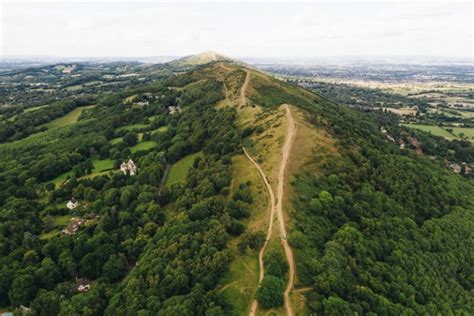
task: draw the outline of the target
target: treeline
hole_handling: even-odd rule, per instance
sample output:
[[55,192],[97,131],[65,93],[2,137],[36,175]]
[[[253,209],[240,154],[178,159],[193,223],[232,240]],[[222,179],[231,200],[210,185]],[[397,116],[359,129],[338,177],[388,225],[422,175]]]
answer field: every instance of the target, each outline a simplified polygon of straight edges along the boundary
[[21,113],[14,117],[11,122],[6,121],[0,122],[0,143],[18,140],[30,135],[46,129],[45,127],[38,127],[41,125],[49,122],[66,114],[79,106],[90,105],[94,100],[90,98],[81,98],[72,100],[60,101],[33,111]]

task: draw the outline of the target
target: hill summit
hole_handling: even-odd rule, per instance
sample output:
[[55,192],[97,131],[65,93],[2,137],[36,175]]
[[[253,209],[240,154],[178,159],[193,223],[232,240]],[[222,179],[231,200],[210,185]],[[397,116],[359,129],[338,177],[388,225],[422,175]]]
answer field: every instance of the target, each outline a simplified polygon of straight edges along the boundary
[[191,55],[180,58],[170,62],[169,64],[174,66],[189,67],[207,64],[212,62],[221,61],[234,62],[234,60],[230,58],[212,51],[206,51],[195,55]]

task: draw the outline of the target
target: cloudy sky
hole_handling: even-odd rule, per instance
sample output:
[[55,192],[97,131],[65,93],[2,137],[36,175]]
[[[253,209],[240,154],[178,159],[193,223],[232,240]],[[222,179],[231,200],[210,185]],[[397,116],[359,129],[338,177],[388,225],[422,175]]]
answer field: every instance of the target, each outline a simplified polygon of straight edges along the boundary
[[295,4],[283,1],[243,2],[220,1],[216,2],[193,1],[151,2],[97,1],[93,2],[75,1],[38,1],[32,2],[0,0],[1,19],[0,26],[0,53],[4,56],[45,56],[78,57],[187,55],[206,50],[212,50],[234,57],[263,57],[372,56],[436,56],[473,57],[473,5],[469,2],[422,2],[418,3],[402,2],[397,3],[381,2],[333,2],[305,1]]

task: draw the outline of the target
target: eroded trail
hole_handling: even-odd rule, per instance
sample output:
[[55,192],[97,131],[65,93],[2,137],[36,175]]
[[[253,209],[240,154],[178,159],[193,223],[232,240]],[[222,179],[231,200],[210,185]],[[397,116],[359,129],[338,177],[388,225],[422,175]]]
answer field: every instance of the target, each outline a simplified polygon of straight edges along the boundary
[[245,80],[241,88],[240,95],[240,103],[242,106],[247,105],[246,97],[246,93],[250,79],[250,73],[247,69]]
[[277,198],[276,211],[278,218],[282,239],[281,239],[289,267],[289,278],[286,290],[284,291],[285,308],[288,316],[293,316],[293,312],[290,301],[289,294],[294,285],[295,267],[294,258],[292,250],[288,243],[283,208],[284,188],[286,167],[290,157],[290,154],[296,131],[296,126],[289,106],[286,104],[282,106],[286,109],[286,114],[288,129],[283,149],[283,153],[278,176]]
[[[285,309],[288,316],[293,316],[293,310],[290,301],[289,294],[294,285],[295,269],[294,256],[291,248],[288,243],[283,208],[284,188],[286,167],[289,160],[292,146],[296,131],[296,126],[289,106],[286,104],[282,106],[285,108],[288,127],[288,130],[282,152],[282,159],[280,165],[278,179],[277,194],[276,205],[275,202],[275,197],[272,189],[265,174],[261,168],[250,156],[244,147],[244,152],[248,159],[254,164],[262,178],[269,193],[270,197],[270,204],[271,210],[266,240],[262,248],[259,253],[259,262],[260,270],[259,283],[263,280],[265,270],[263,257],[269,241],[271,239],[274,216],[276,211],[278,217],[281,240],[289,266],[289,278],[287,286],[284,293]],[[249,315],[254,316],[258,305],[255,299],[252,303]]]
[[[243,147],[244,153],[249,160],[254,164],[263,180],[269,194],[270,199],[269,203],[270,211],[270,215],[269,224],[267,232],[266,239],[259,253],[259,284],[263,279],[265,271],[263,257],[266,249],[271,238],[274,218],[275,208],[275,197],[272,189],[265,174],[261,168],[256,162],[248,153]],[[249,316],[255,316],[258,304],[256,299],[254,299],[250,309]]]

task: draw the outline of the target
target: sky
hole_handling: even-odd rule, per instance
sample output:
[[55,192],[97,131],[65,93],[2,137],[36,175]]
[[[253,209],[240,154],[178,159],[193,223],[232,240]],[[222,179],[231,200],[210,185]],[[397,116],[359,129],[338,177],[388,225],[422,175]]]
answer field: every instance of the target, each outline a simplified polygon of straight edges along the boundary
[[175,1],[171,2],[155,1],[134,2],[118,1],[45,1],[0,0],[0,55],[4,57],[11,56],[103,57],[112,56],[135,57],[158,56],[182,56],[210,50],[232,57],[307,57],[330,56],[438,56],[473,58],[473,4],[469,2],[420,2],[416,3],[405,1],[394,3],[383,1],[374,2],[308,1],[297,2],[275,1],[250,2],[214,1]]

